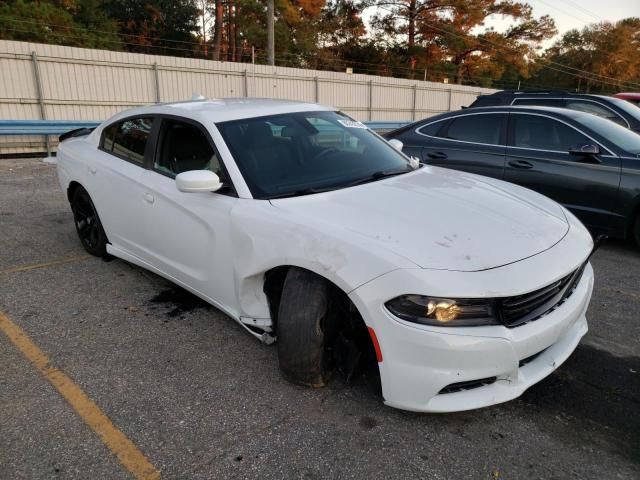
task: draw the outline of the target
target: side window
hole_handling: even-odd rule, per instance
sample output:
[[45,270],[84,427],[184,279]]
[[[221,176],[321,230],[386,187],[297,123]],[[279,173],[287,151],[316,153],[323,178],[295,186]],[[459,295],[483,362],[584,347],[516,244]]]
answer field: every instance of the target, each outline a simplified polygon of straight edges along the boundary
[[137,119],[131,119],[108,126],[104,132],[102,148],[107,151],[132,162],[142,165],[144,164],[144,156],[145,150],[152,126],[153,118],[139,118]]
[[567,103],[567,108],[592,114],[605,118],[625,127],[627,127],[626,121],[613,111],[597,103],[578,100],[569,100]]
[[154,170],[173,178],[180,173],[193,170],[210,170],[220,176],[221,168],[219,159],[204,132],[196,126],[189,123],[171,119],[163,119],[160,141],[160,147],[156,155],[154,163]]
[[417,129],[417,132],[424,135],[432,136],[432,137],[436,136],[440,130],[446,123],[446,118],[445,120],[437,121],[433,123],[427,124],[422,126]]
[[109,126],[104,130],[103,143],[102,148],[110,152],[112,151],[116,133],[118,129],[118,124],[113,124]]
[[556,120],[546,117],[530,115],[512,114],[512,144],[517,147],[567,152],[571,148],[586,143],[592,143],[588,138],[573,128]]
[[529,106],[539,106],[554,107],[563,108],[565,105],[565,101],[561,99],[555,99],[533,98],[517,98],[513,101],[512,105]]
[[468,142],[496,145],[500,145],[500,139],[502,128],[504,114],[476,114],[474,115],[467,115],[454,118],[448,126],[444,135],[438,135],[444,138]]

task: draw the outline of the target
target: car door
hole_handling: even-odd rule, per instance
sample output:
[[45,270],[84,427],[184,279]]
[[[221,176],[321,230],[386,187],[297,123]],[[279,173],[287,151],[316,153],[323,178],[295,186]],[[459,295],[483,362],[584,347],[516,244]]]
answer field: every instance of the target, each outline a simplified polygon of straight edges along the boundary
[[[505,172],[505,180],[530,188],[555,200],[570,209],[584,224],[593,229],[606,231],[610,227],[614,213],[620,178],[620,160],[590,137],[570,124],[550,116],[530,113],[511,113],[509,118],[508,139]],[[587,144],[599,145],[602,153],[595,155],[570,153],[569,150]]]
[[[445,167],[497,178],[503,178],[505,154],[506,113],[492,112],[463,114],[451,118],[426,142],[422,151],[422,159],[423,163]],[[423,128],[416,133],[428,136]]]
[[[232,248],[230,214],[238,200],[211,139],[203,125],[185,119],[163,116],[159,132],[157,145],[151,168],[143,174],[141,182],[145,188],[142,194],[146,208],[143,220],[146,230],[146,242],[150,264],[165,274],[223,304],[228,304],[233,294]],[[218,192],[185,193],[178,190],[175,180],[176,175],[185,171],[210,169],[219,175],[225,186]]]
[[142,256],[145,251],[144,233],[140,227],[140,219],[145,212],[142,196],[143,188],[141,181],[147,162],[152,156],[150,140],[154,126],[154,119],[148,116],[119,120],[108,126],[103,130],[93,166],[88,170],[95,179],[90,192],[109,240],[113,246],[138,257]]

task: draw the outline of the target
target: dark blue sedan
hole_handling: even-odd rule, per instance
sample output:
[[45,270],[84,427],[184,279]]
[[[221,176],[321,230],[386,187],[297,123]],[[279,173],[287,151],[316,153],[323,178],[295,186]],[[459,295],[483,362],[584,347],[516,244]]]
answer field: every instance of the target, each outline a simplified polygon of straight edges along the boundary
[[386,134],[386,138],[401,140],[405,153],[418,158],[424,163],[475,173],[501,179],[530,188],[558,201],[570,210],[594,233],[602,233],[621,238],[632,238],[640,245],[640,135],[606,119],[586,113],[565,109],[546,107],[504,107],[477,108],[447,113],[416,122]]

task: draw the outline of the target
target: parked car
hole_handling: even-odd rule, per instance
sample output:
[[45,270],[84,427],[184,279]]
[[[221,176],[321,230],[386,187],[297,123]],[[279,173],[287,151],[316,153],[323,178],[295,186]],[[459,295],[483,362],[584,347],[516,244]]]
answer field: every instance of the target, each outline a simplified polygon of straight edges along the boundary
[[613,96],[615,97],[624,100],[625,100],[637,106],[640,106],[640,92],[625,92],[623,93],[618,93]]
[[59,147],[57,166],[60,184],[70,202],[80,242],[90,254],[113,255],[159,274],[218,307],[265,344],[277,340],[280,367],[285,377],[300,385],[325,385],[335,366],[357,367],[356,360],[370,353],[378,365],[384,401],[394,407],[417,411],[458,411],[487,406],[512,399],[556,369],[570,355],[587,329],[586,312],[593,286],[593,272],[588,260],[594,244],[588,232],[568,210],[539,194],[505,182],[456,171],[419,165],[365,126],[334,109],[313,104],[257,99],[228,99],[167,104],[133,109],[116,115],[87,135],[86,130],[67,135]]
[[425,163],[493,177],[524,186],[552,198],[570,210],[592,231],[621,238],[632,237],[640,246],[640,136],[600,117],[572,110],[544,107],[487,107],[453,112],[432,117],[403,127],[387,134],[387,138],[402,141],[404,153],[415,156]]
[[518,106],[544,106],[571,109],[597,115],[610,120],[636,132],[640,132],[640,108],[622,99],[608,96],[573,93],[564,91],[548,91],[500,91],[492,94],[479,96],[468,108],[511,105]]

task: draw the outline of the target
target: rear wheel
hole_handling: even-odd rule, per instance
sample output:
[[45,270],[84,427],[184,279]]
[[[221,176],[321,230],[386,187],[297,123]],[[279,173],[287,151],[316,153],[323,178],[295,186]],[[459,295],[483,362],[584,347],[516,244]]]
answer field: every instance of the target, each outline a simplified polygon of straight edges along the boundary
[[297,268],[292,268],[288,271],[284,284],[279,306],[277,327],[279,364],[283,376],[293,383],[307,386],[320,387],[326,384],[330,375],[330,354],[328,350],[329,324],[329,284],[323,279],[308,271]]
[[83,246],[87,252],[94,256],[103,257],[107,256],[106,246],[108,241],[93,203],[88,193],[82,186],[78,186],[75,190],[72,197],[71,206],[74,217],[74,221],[78,235]]

